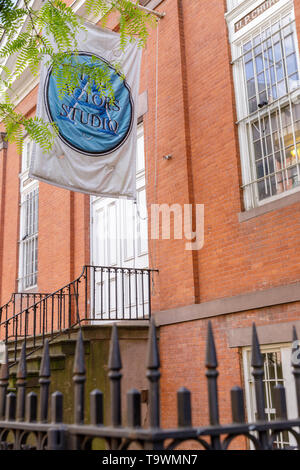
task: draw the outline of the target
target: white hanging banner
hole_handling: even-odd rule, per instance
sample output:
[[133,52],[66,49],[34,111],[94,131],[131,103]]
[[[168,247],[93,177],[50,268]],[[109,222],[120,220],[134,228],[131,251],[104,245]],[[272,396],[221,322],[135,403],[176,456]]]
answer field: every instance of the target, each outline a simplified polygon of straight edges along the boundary
[[[86,65],[95,66],[92,55],[98,57],[97,66],[107,64],[115,99],[113,105],[108,97],[102,96],[94,85],[90,86],[91,90],[86,89],[89,77],[84,75],[80,77],[80,86],[70,95],[59,96],[56,78],[49,68],[42,66],[38,96],[37,116],[57,124],[59,133],[50,152],[44,151],[35,143],[29,173],[30,177],[67,189],[98,196],[135,199],[136,194],[137,103],[139,88],[141,49],[134,43],[129,43],[124,51],[120,51],[120,38],[119,34],[91,25],[84,24],[87,31],[80,31],[77,38],[79,55],[74,55],[74,64],[79,62]],[[126,80],[122,79],[112,64],[116,62],[121,65],[121,70]]]

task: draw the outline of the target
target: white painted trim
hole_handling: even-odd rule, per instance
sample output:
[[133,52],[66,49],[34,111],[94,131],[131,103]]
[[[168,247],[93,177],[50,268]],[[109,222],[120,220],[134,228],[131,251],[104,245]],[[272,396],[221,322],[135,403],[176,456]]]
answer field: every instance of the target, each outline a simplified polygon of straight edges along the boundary
[[[280,351],[281,356],[283,380],[286,392],[288,419],[292,419],[297,417],[297,406],[295,388],[294,380],[291,368],[291,343],[279,343],[281,344],[267,345],[261,345],[261,352],[263,353],[276,351]],[[251,350],[251,347],[244,347],[242,350],[242,359],[244,380],[247,417],[247,422],[254,422],[255,418],[254,415],[255,411],[252,407],[252,402],[249,380],[250,380],[249,371],[252,367],[248,362],[248,355]],[[296,440],[290,435],[290,445],[296,445]],[[252,443],[249,448],[253,449]]]
[[[245,84],[243,61],[236,59],[241,58],[241,44],[246,41],[248,37],[253,36],[261,30],[268,26],[270,21],[274,22],[282,16],[292,13],[294,20],[295,18],[293,0],[280,0],[277,4],[272,6],[256,19],[236,33],[234,31],[234,26],[236,22],[263,2],[260,0],[248,0],[243,2],[228,14],[225,15],[228,25],[232,55],[233,67],[233,77],[235,93],[237,114],[239,143],[241,160],[242,186],[244,187],[244,204],[246,210],[263,205],[269,202],[283,197],[294,192],[299,191],[300,188],[295,188],[275,196],[259,201],[256,184],[252,184],[256,178],[255,163],[252,146],[250,144],[250,136],[248,136],[248,105],[248,99]],[[299,66],[299,50],[297,38],[295,36],[296,46],[296,53]],[[280,99],[280,105],[283,105],[285,98]],[[288,95],[286,99],[288,105]]]

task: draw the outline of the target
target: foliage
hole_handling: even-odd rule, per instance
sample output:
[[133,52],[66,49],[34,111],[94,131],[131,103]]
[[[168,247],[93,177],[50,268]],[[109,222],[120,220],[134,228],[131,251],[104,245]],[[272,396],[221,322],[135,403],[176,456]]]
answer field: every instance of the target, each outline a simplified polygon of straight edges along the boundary
[[[21,149],[24,131],[45,150],[51,149],[57,131],[56,126],[35,118],[28,118],[15,110],[11,90],[13,83],[21,78],[27,67],[34,76],[38,76],[40,63],[44,61],[56,76],[60,93],[72,93],[79,83],[79,77],[83,74],[88,74],[90,78],[90,83],[95,83],[101,94],[106,94],[113,102],[114,98],[108,70],[104,67],[92,67],[75,61],[76,73],[74,73],[74,57],[76,58],[77,43],[76,36],[80,29],[84,29],[84,20],[75,14],[73,10],[61,0],[0,0],[0,119],[4,124],[8,139],[17,143],[19,149]],[[129,0],[86,0],[86,6],[87,12],[102,17],[101,24],[105,26],[108,16],[113,12],[117,12],[119,16],[121,50],[124,49],[128,41],[137,40],[140,47],[145,45],[148,35],[148,26],[153,24],[153,17],[138,8]],[[97,64],[98,58],[93,56],[93,65]],[[118,69],[120,64],[114,64]]]

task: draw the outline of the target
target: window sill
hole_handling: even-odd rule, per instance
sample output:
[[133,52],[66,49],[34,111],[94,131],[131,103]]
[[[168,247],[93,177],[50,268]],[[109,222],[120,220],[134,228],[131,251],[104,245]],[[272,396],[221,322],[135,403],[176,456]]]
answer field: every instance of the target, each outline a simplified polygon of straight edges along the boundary
[[300,190],[292,194],[287,195],[281,198],[249,210],[247,211],[241,212],[237,215],[240,223],[267,213],[278,210],[295,203],[300,202]]

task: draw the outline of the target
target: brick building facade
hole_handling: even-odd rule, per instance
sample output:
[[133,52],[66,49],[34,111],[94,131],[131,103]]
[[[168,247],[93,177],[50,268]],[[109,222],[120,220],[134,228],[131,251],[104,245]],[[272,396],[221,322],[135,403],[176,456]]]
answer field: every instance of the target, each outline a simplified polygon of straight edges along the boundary
[[[159,269],[159,283],[153,303],[157,323],[160,327],[160,346],[162,365],[162,393],[163,425],[175,425],[175,389],[188,385],[193,395],[193,421],[198,424],[207,422],[207,400],[204,376],[205,339],[208,319],[212,320],[217,346],[220,371],[219,390],[222,405],[221,422],[230,421],[229,389],[239,384],[245,389],[248,419],[254,418],[253,390],[249,374],[249,353],[251,324],[255,321],[265,357],[267,412],[271,420],[276,412],[272,399],[272,385],[284,381],[288,389],[290,413],[296,413],[294,392],[290,386],[289,358],[293,323],[300,331],[299,234],[300,192],[300,68],[299,55],[300,29],[300,3],[296,0],[191,0],[151,0],[146,6],[167,13],[152,32],[143,55],[141,82],[140,118],[143,122],[145,149],[145,177],[148,215],[152,204],[204,204],[204,247],[200,250],[186,251],[185,240],[149,240],[149,265]],[[39,191],[37,292],[50,292],[73,280],[85,264],[91,264],[91,205],[89,197],[40,183]],[[20,255],[20,175],[22,162],[13,144],[3,144],[0,165],[0,216],[0,298],[3,305],[18,287]],[[34,114],[37,85],[30,82],[18,95],[23,97],[17,107],[29,116]],[[117,29],[117,22],[113,17],[107,26]]]

